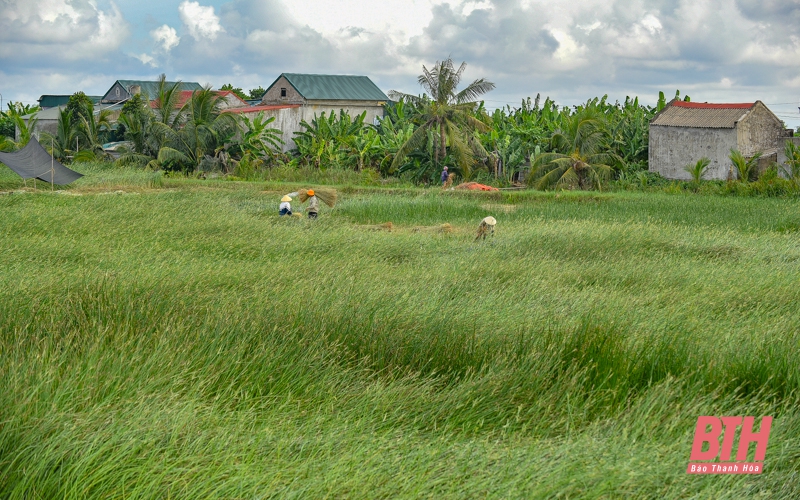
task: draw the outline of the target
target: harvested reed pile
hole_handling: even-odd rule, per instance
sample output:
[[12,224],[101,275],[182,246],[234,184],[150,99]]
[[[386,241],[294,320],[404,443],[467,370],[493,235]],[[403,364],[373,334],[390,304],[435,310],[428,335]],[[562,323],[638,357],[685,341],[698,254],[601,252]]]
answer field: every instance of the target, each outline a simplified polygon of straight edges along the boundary
[[[337,190],[330,188],[321,188],[313,190],[315,196],[328,206],[333,208],[337,200]],[[298,192],[298,198],[301,203],[306,202],[309,198],[308,189],[300,189]]]
[[482,184],[475,182],[468,182],[466,183],[462,183],[455,187],[455,189],[462,190],[485,191],[499,191],[499,189],[495,187]]
[[362,229],[376,231],[381,231],[383,230],[391,232],[393,228],[392,222],[382,223],[384,224],[370,225],[359,225],[355,227]]
[[412,232],[440,233],[451,233],[453,230],[452,226],[448,223],[443,223],[445,224],[430,226],[416,226],[412,228]]

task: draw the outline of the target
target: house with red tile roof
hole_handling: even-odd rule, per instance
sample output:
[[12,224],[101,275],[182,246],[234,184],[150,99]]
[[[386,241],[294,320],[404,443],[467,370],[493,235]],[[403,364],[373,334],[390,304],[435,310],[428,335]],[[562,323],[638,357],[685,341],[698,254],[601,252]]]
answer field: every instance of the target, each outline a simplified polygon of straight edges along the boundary
[[737,149],[748,159],[758,152],[763,154],[759,167],[763,168],[777,160],[778,149],[782,149],[786,138],[792,135],[791,130],[786,130],[783,122],[760,101],[748,103],[709,103],[687,102],[676,99],[672,101],[651,120],[649,128],[649,170],[670,179],[688,180],[692,177],[683,169],[704,157],[711,159],[703,179],[733,179],[737,175],[729,159],[730,149]]
[[[231,91],[223,90],[217,90],[212,92],[220,97],[219,108],[223,110],[249,107],[249,104]],[[178,109],[184,106],[191,98],[194,91],[183,90],[179,92],[179,96],[175,107]],[[149,102],[150,107],[154,109],[158,107],[158,101],[153,100]]]

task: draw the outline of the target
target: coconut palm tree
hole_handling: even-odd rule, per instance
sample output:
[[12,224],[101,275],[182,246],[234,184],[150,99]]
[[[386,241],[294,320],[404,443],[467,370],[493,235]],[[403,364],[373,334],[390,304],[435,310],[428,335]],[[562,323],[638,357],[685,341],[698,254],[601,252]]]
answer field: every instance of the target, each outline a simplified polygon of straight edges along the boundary
[[91,161],[104,154],[100,134],[102,130],[111,130],[111,111],[107,109],[102,109],[96,117],[93,104],[89,101],[86,105],[86,114],[80,116],[77,128],[77,134],[79,138],[80,149],[75,156],[75,161]]
[[790,140],[786,140],[784,150],[786,158],[785,166],[781,166],[781,169],[784,174],[796,187],[800,187],[800,148]]
[[707,169],[710,163],[710,159],[706,157],[703,157],[694,164],[685,166],[683,169],[691,175],[693,181],[697,184],[699,184]]
[[[414,151],[422,148],[432,136],[435,158],[442,163],[448,153],[452,155],[463,173],[468,177],[477,156],[484,158],[488,156],[475,131],[485,132],[490,128],[475,115],[480,103],[474,101],[481,95],[495,88],[495,84],[482,78],[476,80],[460,91],[456,91],[467,63],[463,63],[456,69],[451,58],[436,63],[430,71],[423,65],[423,73],[417,80],[426,92],[420,97],[392,90],[389,95],[392,99],[405,101],[419,108],[419,125],[413,134],[399,149],[392,163],[392,169],[397,168],[405,163],[405,157]],[[435,132],[430,136],[429,131]]]
[[600,188],[603,180],[609,178],[612,172],[612,165],[620,163],[621,159],[608,148],[608,136],[601,116],[592,109],[584,109],[574,114],[562,116],[562,126],[553,135],[550,140],[551,151],[538,156],[532,166],[534,174],[528,180],[540,189],[551,187],[589,189],[593,187]]
[[729,156],[733,167],[736,171],[737,177],[741,182],[745,183],[749,182],[756,172],[756,168],[759,160],[763,153],[757,151],[752,157],[747,158],[739,151],[731,148]]
[[232,114],[220,112],[221,98],[208,88],[192,93],[192,97],[180,110],[184,117],[181,122],[175,122],[176,128],[172,128],[160,120],[152,124],[163,134],[164,142],[158,153],[157,159],[161,166],[169,166],[179,169],[197,168],[206,157],[221,161],[220,155],[239,129],[237,119]]
[[40,141],[43,147],[45,147],[55,159],[64,162],[76,152],[78,146],[79,136],[79,132],[77,127],[73,125],[72,112],[65,108],[60,110],[55,134],[50,134],[44,131],[41,135]]

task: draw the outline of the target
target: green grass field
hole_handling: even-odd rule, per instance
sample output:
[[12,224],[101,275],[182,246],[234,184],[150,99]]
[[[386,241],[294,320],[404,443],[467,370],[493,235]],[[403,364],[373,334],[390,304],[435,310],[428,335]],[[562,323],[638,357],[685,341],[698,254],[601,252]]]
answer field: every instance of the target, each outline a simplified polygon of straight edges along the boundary
[[[158,173],[93,170],[69,189],[0,194],[0,497],[5,498],[671,498],[797,498],[800,494],[800,370],[800,202],[794,200],[649,193],[458,193],[424,189],[340,186],[340,201],[334,210],[324,207],[317,221],[276,216],[279,197],[301,185],[165,179]],[[764,474],[754,476],[687,476],[694,425],[700,415],[774,415]],[[494,239],[473,242],[479,220],[487,214],[499,220]],[[413,232],[413,226],[452,224],[453,233]],[[0,190],[18,190],[22,183],[3,173]],[[392,233],[358,226],[393,222]]]

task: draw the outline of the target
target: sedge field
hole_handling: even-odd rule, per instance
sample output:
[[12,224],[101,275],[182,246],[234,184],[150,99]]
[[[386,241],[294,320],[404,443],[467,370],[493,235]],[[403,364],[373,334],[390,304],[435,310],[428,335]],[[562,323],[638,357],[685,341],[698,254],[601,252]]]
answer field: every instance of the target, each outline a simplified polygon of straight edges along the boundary
[[[339,203],[315,221],[277,216],[278,198],[301,184],[176,180],[142,172],[111,177],[89,176],[61,191],[20,189],[21,182],[0,178],[0,307],[0,497],[13,499],[84,498],[797,498],[800,494],[800,360],[800,204],[798,200],[647,193],[454,193],[436,189],[339,186]],[[763,474],[690,476],[685,472],[699,415],[770,415],[774,418]],[[478,221],[490,214],[498,220],[495,238],[473,242]],[[412,228],[450,223],[450,234]],[[363,227],[392,221],[392,232]]]

